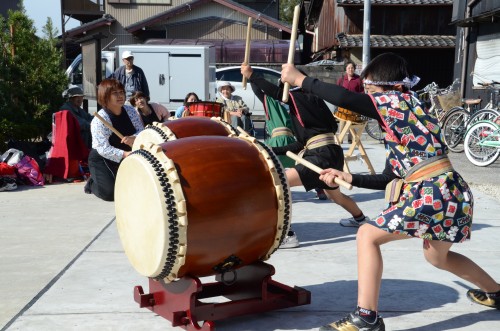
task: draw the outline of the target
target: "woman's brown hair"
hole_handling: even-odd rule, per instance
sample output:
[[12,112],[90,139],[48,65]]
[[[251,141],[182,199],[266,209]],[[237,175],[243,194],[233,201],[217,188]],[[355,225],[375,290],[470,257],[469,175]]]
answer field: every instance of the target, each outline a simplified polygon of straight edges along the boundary
[[124,85],[123,87],[122,83],[115,79],[105,79],[103,80],[102,80],[98,87],[97,96],[98,102],[103,108],[107,108],[107,105],[110,99],[111,95],[112,92],[119,91],[125,92]]

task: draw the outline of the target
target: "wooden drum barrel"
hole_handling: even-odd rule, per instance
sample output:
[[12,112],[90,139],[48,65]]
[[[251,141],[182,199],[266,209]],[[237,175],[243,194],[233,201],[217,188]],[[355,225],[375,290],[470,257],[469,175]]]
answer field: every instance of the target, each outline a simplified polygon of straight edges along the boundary
[[365,117],[357,113],[344,108],[338,107],[336,113],[335,111],[334,116],[341,120],[355,122],[362,122],[366,121]]
[[115,203],[118,231],[126,254],[133,267],[142,275],[155,279],[170,282],[187,275],[198,277],[224,273],[255,262],[268,259],[279,246],[289,229],[291,217],[291,197],[284,170],[272,151],[253,137],[196,136],[167,142],[159,145],[150,144],[133,152],[122,161],[117,175],[115,189]]
[[236,135],[235,130],[227,123],[218,118],[190,117],[186,117],[178,119],[164,122],[163,123],[155,122],[151,125],[147,125],[144,130],[139,133],[136,138],[133,145],[132,150],[136,150],[141,149],[141,146],[148,143],[158,144],[182,138],[194,136],[213,136],[211,135],[221,136]]
[[188,108],[187,116],[204,117],[222,117],[222,109],[223,105],[217,102],[203,101],[193,102],[189,103]]

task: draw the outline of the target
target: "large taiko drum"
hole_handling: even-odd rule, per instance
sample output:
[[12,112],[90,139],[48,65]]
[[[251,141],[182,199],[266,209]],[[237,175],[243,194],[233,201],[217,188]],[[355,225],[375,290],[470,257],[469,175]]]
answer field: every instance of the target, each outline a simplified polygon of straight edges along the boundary
[[223,105],[217,102],[204,101],[195,102],[189,103],[188,108],[187,116],[204,117],[222,117],[222,113]]
[[117,175],[115,189],[115,204],[118,232],[126,254],[131,264],[141,275],[170,282],[187,275],[198,277],[220,274],[266,259],[278,248],[289,228],[291,217],[291,197],[284,171],[276,157],[270,149],[252,137],[195,136],[171,141],[158,145],[151,144],[133,152],[122,161]]
[[168,121],[162,123],[156,122],[150,125],[147,125],[136,137],[133,145],[132,150],[140,149],[143,145],[148,143],[159,144],[170,141],[193,136],[221,136],[236,135],[235,130],[227,123],[218,118],[190,117],[185,117],[176,120]]
[[367,121],[365,117],[355,112],[349,110],[345,108],[338,107],[336,113],[335,111],[334,116],[341,120],[355,122],[362,122]]

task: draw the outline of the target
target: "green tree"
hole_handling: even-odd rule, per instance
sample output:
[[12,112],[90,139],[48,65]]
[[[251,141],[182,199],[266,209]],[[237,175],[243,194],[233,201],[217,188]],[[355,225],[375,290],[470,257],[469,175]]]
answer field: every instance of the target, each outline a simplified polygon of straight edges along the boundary
[[58,33],[49,17],[43,30],[45,34],[44,38],[37,38],[33,22],[26,14],[22,2],[19,10],[9,12],[7,19],[1,18],[0,27],[0,150],[4,150],[6,141],[10,139],[19,140],[36,140],[44,137],[51,131],[51,121],[52,113],[58,110],[63,101],[61,94],[68,84],[68,80],[61,66],[62,60],[61,50],[56,47],[57,40],[54,36]]
[[286,22],[290,24],[292,24],[293,19],[294,9],[295,6],[300,4],[302,0],[280,0],[280,20]]

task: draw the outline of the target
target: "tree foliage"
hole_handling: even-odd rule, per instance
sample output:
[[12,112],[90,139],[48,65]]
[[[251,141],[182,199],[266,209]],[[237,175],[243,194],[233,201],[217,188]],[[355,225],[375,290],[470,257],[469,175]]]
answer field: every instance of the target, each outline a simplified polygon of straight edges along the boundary
[[280,3],[280,10],[279,8],[280,14],[280,20],[286,22],[290,24],[292,24],[294,11],[294,7],[299,4],[300,6],[301,0],[281,0]]
[[33,22],[26,14],[23,5],[17,11],[9,11],[8,18],[0,17],[0,150],[2,150],[7,140],[31,140],[46,136],[51,131],[51,121],[52,113],[58,110],[63,101],[61,94],[68,84],[68,80],[62,67],[62,52],[56,46],[57,40],[54,36],[58,33],[49,17],[44,28],[45,38],[37,37]]

